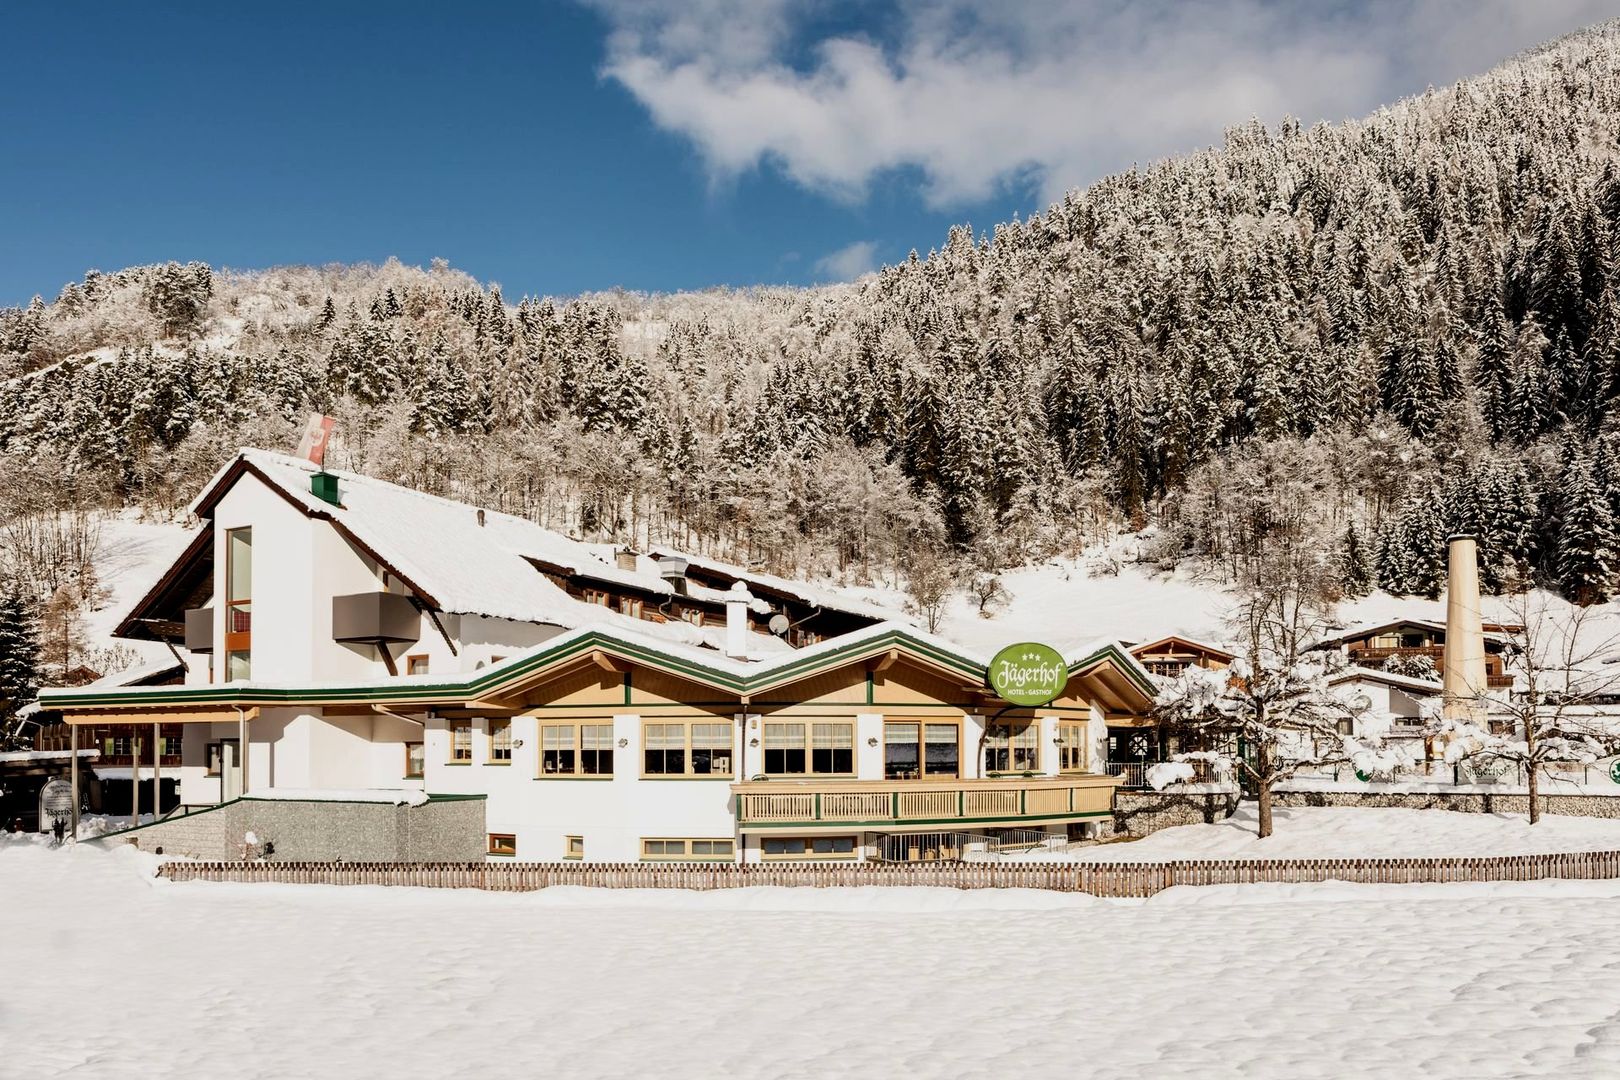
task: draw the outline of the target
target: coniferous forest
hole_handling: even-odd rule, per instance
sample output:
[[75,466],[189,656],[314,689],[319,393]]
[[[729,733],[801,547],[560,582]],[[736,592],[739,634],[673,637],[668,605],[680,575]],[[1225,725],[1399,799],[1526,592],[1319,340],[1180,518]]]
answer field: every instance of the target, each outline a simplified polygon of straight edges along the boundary
[[238,444],[290,449],[305,414],[316,409],[339,418],[339,465],[507,510],[589,539],[671,543],[786,573],[892,581],[922,556],[958,557],[987,570],[1082,549],[1121,530],[1155,525],[1153,557],[1233,579],[1276,552],[1309,552],[1336,589],[1435,595],[1443,581],[1443,536],[1459,529],[1480,535],[1489,589],[1534,579],[1584,603],[1608,598],[1620,571],[1620,31],[1608,24],[1529,52],[1485,74],[1340,125],[1242,124],[1219,147],[1108,177],[1029,218],[979,233],[956,227],[940,245],[851,285],[517,300],[442,264],[227,270],[174,263],[87,274],[50,300],[0,312],[0,461],[7,511],[128,505],[176,511]]

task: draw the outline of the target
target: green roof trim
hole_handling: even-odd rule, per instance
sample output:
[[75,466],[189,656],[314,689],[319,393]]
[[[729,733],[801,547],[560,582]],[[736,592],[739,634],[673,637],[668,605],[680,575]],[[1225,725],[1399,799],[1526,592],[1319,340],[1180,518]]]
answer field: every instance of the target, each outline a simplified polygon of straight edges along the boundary
[[[224,684],[154,688],[65,688],[41,690],[39,700],[42,708],[79,707],[207,706],[244,707],[304,704],[407,703],[428,706],[469,701],[491,693],[549,667],[599,650],[682,676],[737,695],[750,695],[898,647],[979,685],[988,685],[985,663],[893,627],[885,632],[752,672],[742,674],[598,630],[590,630],[497,667],[470,672],[460,677],[423,682],[394,681],[331,686],[312,684],[274,687]],[[1115,643],[1108,643],[1068,666],[1071,674],[1112,659],[1138,689],[1151,698],[1158,693],[1136,660]]]

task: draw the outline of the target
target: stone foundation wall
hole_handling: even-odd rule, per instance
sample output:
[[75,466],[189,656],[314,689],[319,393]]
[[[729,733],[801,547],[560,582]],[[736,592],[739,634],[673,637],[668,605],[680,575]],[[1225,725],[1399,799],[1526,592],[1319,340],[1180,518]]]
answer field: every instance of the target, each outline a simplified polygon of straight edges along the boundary
[[[1442,809],[1463,812],[1528,814],[1529,796],[1522,793],[1452,792],[1365,792],[1301,791],[1274,793],[1274,805],[1289,807],[1355,806],[1418,809]],[[1602,818],[1620,818],[1620,797],[1596,795],[1555,795],[1539,795],[1538,802],[1543,813]]]
[[218,807],[100,838],[109,843],[133,843],[143,850],[207,860],[240,860],[246,834],[252,832],[260,843],[274,846],[270,859],[278,861],[415,862],[476,862],[486,855],[485,802],[480,798],[436,798],[421,806],[393,805],[388,803],[260,800],[248,797]]
[[1193,794],[1130,790],[1118,790],[1114,796],[1113,834],[1141,837],[1165,828],[1184,825],[1212,823],[1224,820],[1236,811],[1239,799],[1237,791]]

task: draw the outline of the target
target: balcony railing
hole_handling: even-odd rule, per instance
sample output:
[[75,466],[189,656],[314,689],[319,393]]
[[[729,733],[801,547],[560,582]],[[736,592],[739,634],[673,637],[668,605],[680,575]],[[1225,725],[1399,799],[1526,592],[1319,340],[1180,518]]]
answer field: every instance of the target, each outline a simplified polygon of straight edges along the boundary
[[1059,821],[1109,814],[1118,778],[1104,775],[1077,775],[1073,776],[973,781],[863,782],[851,781],[755,781],[732,785],[741,827],[771,828],[788,825],[815,827],[826,825],[877,826],[971,822]]

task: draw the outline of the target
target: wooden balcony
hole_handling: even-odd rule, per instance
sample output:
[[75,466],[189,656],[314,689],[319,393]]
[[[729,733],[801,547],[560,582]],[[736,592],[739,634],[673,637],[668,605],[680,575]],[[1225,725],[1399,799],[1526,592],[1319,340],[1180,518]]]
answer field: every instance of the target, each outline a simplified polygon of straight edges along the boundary
[[855,828],[935,827],[941,825],[1015,825],[1083,820],[1111,814],[1114,789],[1122,783],[1118,776],[1086,775],[969,781],[753,781],[732,785],[740,828],[745,830]]

